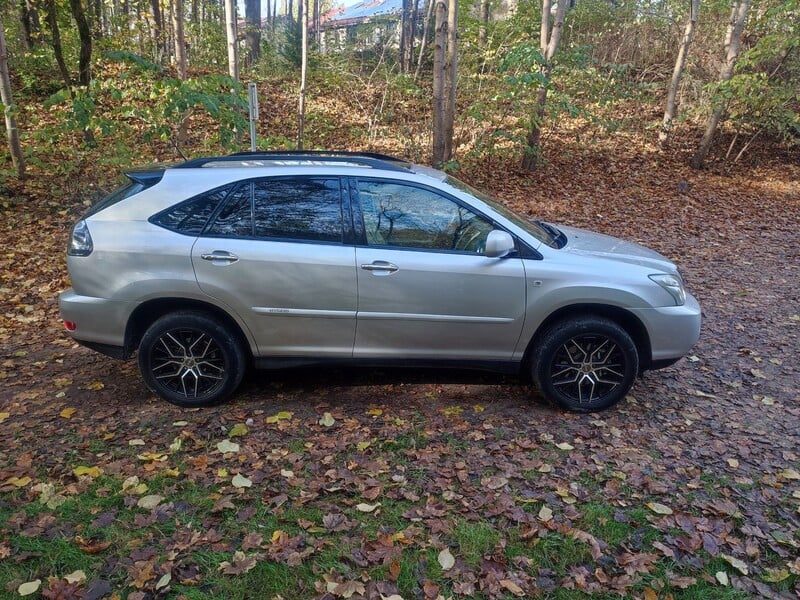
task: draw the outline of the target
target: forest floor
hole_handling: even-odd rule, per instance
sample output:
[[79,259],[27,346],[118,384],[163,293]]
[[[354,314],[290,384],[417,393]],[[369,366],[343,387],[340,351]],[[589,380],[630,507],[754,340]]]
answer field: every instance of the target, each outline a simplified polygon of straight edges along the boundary
[[114,174],[91,170],[62,184],[46,164],[32,167],[27,183],[5,182],[0,225],[0,559],[0,598],[34,589],[47,598],[390,598],[509,597],[764,598],[800,598],[800,294],[800,163],[796,156],[761,155],[732,169],[719,162],[698,173],[687,168],[688,147],[661,154],[644,138],[619,136],[604,147],[550,137],[547,164],[532,175],[501,156],[463,162],[458,175],[525,214],[616,235],[648,245],[676,261],[704,310],[702,337],[690,356],[666,370],[645,374],[621,405],[600,414],[568,414],[538,402],[536,391],[502,378],[444,373],[301,371],[250,374],[233,401],[217,408],[186,411],[157,400],[142,384],[134,361],[119,362],[75,345],[65,334],[58,318],[57,293],[68,286],[64,257],[69,228],[85,208],[92,184],[107,185]]

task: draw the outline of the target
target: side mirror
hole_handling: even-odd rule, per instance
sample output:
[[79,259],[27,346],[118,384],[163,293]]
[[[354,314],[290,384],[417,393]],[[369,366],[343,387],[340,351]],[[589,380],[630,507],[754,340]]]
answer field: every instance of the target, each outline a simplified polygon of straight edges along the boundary
[[492,258],[501,258],[506,256],[515,251],[515,245],[514,240],[510,234],[504,231],[498,230],[493,230],[487,235],[485,246],[485,256]]

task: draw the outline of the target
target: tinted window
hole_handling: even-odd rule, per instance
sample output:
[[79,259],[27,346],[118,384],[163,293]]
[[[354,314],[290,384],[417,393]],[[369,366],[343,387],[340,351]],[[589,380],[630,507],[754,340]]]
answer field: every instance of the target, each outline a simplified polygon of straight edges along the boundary
[[253,233],[252,204],[251,192],[252,184],[246,184],[241,186],[231,194],[220,212],[207,232],[212,235],[228,237],[251,237]]
[[304,178],[302,179],[278,179],[255,182],[254,190],[255,236],[262,237],[337,242],[342,241],[342,218],[339,183],[339,179]]
[[199,235],[203,230],[210,217],[232,186],[228,186],[202,195],[182,203],[158,215],[153,219],[154,223],[164,227],[184,234]]
[[357,186],[362,209],[367,240],[370,245],[378,245],[445,250],[453,250],[482,253],[487,235],[493,228],[489,222],[448,198],[426,189],[407,185],[386,182],[360,181]]

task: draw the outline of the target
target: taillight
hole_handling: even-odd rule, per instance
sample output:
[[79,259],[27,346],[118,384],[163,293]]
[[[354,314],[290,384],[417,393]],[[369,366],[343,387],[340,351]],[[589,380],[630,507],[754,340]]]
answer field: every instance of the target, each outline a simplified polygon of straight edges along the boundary
[[66,320],[63,321],[65,327],[67,331],[75,331],[77,327],[77,323]]
[[71,256],[80,256],[82,257],[89,256],[93,250],[93,242],[87,225],[85,220],[81,220],[74,226],[70,240],[67,254]]

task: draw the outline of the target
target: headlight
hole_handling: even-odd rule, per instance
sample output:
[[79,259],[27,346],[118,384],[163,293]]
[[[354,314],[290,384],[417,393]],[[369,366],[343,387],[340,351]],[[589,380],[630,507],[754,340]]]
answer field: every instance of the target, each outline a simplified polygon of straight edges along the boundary
[[650,279],[659,285],[668,292],[669,292],[675,301],[677,306],[681,306],[685,304],[686,295],[682,280],[679,274],[675,273],[676,274],[657,274],[649,275]]
[[71,256],[89,256],[93,250],[93,242],[87,225],[85,221],[81,220],[74,226],[70,240],[67,254]]

